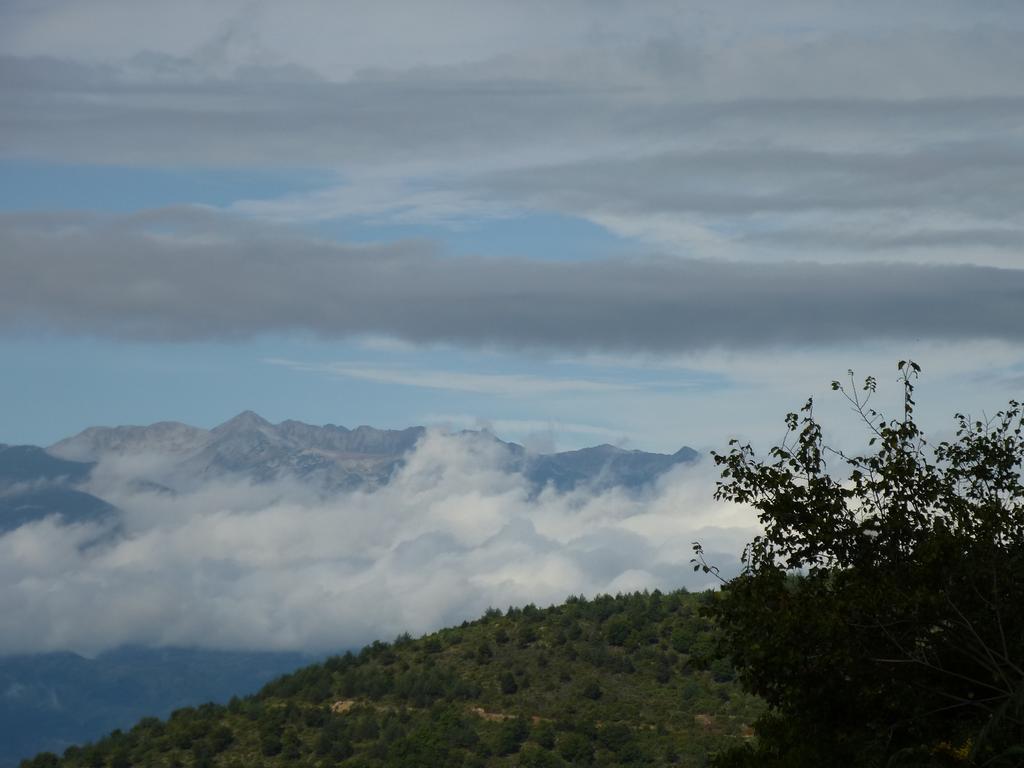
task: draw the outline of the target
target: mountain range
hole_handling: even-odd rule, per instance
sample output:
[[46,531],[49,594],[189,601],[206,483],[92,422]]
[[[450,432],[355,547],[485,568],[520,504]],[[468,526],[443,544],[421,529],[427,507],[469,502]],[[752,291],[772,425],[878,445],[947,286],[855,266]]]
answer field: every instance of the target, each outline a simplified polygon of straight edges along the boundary
[[[100,536],[119,536],[121,511],[103,496],[108,485],[96,481],[104,466],[117,465],[119,488],[158,494],[184,494],[212,480],[240,480],[259,484],[289,478],[325,497],[357,489],[371,492],[386,485],[429,431],[422,426],[390,431],[369,427],[315,426],[292,420],[273,424],[248,410],[210,430],[173,422],[162,422],[146,426],[92,427],[48,447],[0,445],[0,536],[46,518],[61,524],[100,523]],[[163,648],[159,649],[116,649],[91,660],[64,652],[0,657],[0,768],[14,766],[18,759],[41,749],[61,750],[67,744],[97,737],[113,728],[125,727],[144,715],[166,716],[175,707],[252,691],[275,675],[298,666],[303,659],[297,654],[263,653]],[[581,487],[641,489],[675,466],[694,462],[699,455],[689,447],[668,455],[603,445],[557,453],[533,453],[517,443],[505,442],[486,431],[462,431],[452,436],[484,452],[505,471],[522,475],[536,494],[550,488],[562,492]]]
[[[316,426],[292,420],[274,424],[247,410],[209,431],[175,422],[162,422],[143,427],[93,427],[49,447],[49,455],[76,462],[96,462],[111,456],[158,454],[166,459],[161,477],[144,478],[176,490],[197,481],[225,475],[240,475],[257,482],[292,476],[327,492],[383,486],[428,431],[419,426],[398,430],[383,430],[363,425],[352,429],[331,424]],[[457,434],[465,439],[493,444],[501,456],[504,470],[524,474],[538,490],[550,484],[562,492],[586,483],[602,488],[614,486],[641,487],[677,464],[694,461],[699,454],[687,446],[670,455],[618,448],[608,444],[560,453],[531,453],[519,444],[501,441],[488,431],[464,431]]]
[[[0,533],[55,514],[65,523],[116,519],[115,506],[85,490],[95,466],[103,460],[128,459],[132,467],[131,488],[171,494],[190,490],[212,479],[233,478],[259,483],[290,477],[326,495],[358,489],[371,491],[385,485],[428,431],[420,426],[391,430],[362,426],[352,429],[335,425],[315,426],[292,420],[274,424],[248,410],[209,430],[174,422],[160,422],[146,426],[92,427],[47,447],[0,445]],[[549,487],[564,492],[585,485],[597,491],[616,486],[634,489],[645,487],[674,466],[694,462],[699,454],[687,446],[670,455],[602,445],[558,453],[531,453],[519,444],[503,441],[486,431],[462,431],[456,436],[493,450],[502,469],[525,476],[535,493]]]

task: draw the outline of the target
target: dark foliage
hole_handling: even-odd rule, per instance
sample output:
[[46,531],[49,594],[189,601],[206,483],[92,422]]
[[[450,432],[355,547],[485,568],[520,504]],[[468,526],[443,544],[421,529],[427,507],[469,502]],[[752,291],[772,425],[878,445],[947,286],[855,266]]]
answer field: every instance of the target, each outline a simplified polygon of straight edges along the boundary
[[[868,405],[877,383],[869,377],[860,389],[835,382],[832,387],[847,398],[868,429],[868,452],[852,456],[825,446],[810,400],[799,414],[788,414],[789,438],[760,460],[749,446],[734,444],[730,454],[714,456],[723,473],[717,497],[757,508],[764,530],[744,551],[744,573],[728,583],[707,611],[721,625],[723,647],[746,689],[764,698],[771,707],[757,724],[758,744],[746,746],[717,761],[720,766],[1006,766],[1024,766],[1024,510],[1022,412],[1017,402],[985,421],[957,414],[955,439],[930,447],[914,419],[916,363],[899,363],[904,409],[899,419],[889,420]],[[693,651],[695,640],[673,635],[674,647]],[[697,546],[697,566],[711,571]]]

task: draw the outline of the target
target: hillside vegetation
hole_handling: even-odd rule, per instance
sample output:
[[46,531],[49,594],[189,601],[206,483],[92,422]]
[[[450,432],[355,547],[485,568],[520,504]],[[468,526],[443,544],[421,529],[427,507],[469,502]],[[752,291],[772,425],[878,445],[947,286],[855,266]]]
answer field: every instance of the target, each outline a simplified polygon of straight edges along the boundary
[[404,636],[310,666],[268,684],[259,694],[220,706],[210,704],[176,711],[166,722],[147,717],[127,732],[116,732],[96,743],[67,749],[62,757],[45,753],[23,763],[23,768],[162,766],[423,766],[705,766],[708,756],[751,738],[750,724],[764,708],[761,701],[739,691],[730,662],[716,654],[716,630],[700,611],[716,594],[655,593],[570,599],[561,606],[543,609],[530,605],[505,612],[490,610],[479,620],[416,639]]

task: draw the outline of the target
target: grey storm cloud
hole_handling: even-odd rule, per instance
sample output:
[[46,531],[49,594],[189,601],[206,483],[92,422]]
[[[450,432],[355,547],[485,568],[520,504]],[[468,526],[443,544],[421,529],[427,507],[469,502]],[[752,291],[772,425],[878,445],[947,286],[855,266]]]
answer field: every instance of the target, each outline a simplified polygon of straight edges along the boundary
[[143,340],[229,339],[273,332],[305,331],[331,338],[380,333],[416,342],[449,342],[469,345],[580,350],[689,350],[717,347],[747,348],[780,344],[823,344],[870,339],[1020,339],[1024,333],[1024,270],[969,266],[868,263],[846,264],[730,262],[659,257],[555,261],[446,255],[418,242],[383,245],[341,245],[205,210],[178,209],[123,216],[7,214],[0,218],[0,329],[45,327],[64,332]]

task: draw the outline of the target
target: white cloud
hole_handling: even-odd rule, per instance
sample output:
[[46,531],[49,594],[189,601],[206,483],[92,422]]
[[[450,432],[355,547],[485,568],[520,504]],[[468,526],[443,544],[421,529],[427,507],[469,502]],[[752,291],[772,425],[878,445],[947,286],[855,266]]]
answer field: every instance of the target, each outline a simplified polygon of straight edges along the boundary
[[618,392],[642,389],[642,385],[589,379],[545,377],[527,374],[503,374],[477,373],[449,370],[435,370],[402,366],[384,366],[367,363],[339,362],[327,363],[307,363],[272,358],[264,361],[270,364],[283,366],[299,371],[324,373],[340,377],[407,386],[491,395],[524,396],[546,395],[579,392]]
[[705,464],[673,471],[640,496],[615,489],[597,495],[581,489],[565,495],[548,490],[533,498],[523,478],[500,470],[498,455],[484,442],[430,433],[391,484],[373,493],[353,492],[322,500],[288,481],[265,485],[213,482],[178,497],[131,491],[115,482],[122,469],[108,465],[102,490],[125,511],[123,536],[86,547],[97,532],[87,526],[61,527],[49,521],[23,527],[0,539],[0,611],[8,628],[0,637],[0,652],[66,649],[89,652],[123,643],[194,644],[214,647],[340,649],[404,631],[422,632],[478,615],[489,605],[558,602],[571,593],[594,593],[641,587],[701,586],[702,580],[689,569],[690,542],[708,534],[724,566],[729,567],[754,528],[750,512],[710,501],[713,469]]
[[609,441],[613,444],[620,445],[627,441],[626,434],[623,430],[592,424],[568,422],[557,418],[546,419],[484,418],[467,414],[437,413],[428,413],[420,419],[424,424],[440,426],[449,429],[455,428],[480,430],[485,429],[509,439],[527,439],[527,448],[531,449],[531,440],[534,446],[545,446],[532,448],[538,452],[554,452],[554,442],[559,435],[570,435],[576,438],[581,436]]
[[405,225],[428,224],[458,228],[469,221],[476,222],[510,217],[518,213],[514,205],[477,196],[470,190],[461,189],[466,183],[447,179],[447,188],[437,188],[439,180],[429,182],[369,174],[349,179],[344,185],[276,199],[240,200],[229,206],[230,211],[272,222],[289,224],[347,218],[358,219],[373,225]]

